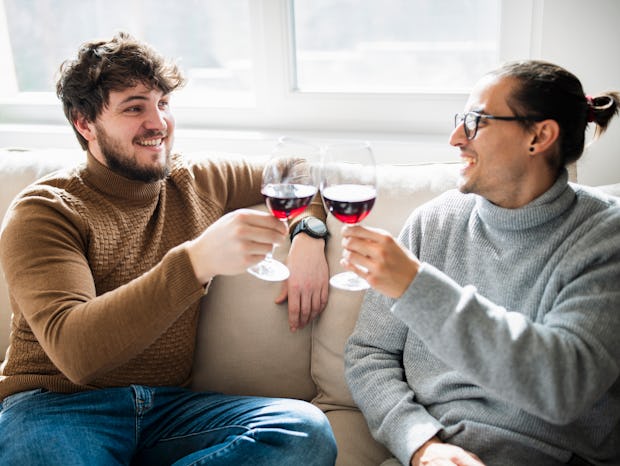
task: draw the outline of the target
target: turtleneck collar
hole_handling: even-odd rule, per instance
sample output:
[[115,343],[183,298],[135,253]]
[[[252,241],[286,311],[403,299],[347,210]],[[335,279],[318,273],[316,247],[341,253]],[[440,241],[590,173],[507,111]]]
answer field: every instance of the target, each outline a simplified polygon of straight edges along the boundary
[[481,196],[477,196],[476,205],[476,210],[481,220],[491,228],[514,231],[526,229],[539,226],[557,217],[566,211],[574,201],[576,194],[569,184],[567,170],[563,169],[560,175],[550,189],[523,207],[515,209],[508,209],[497,206]]
[[128,179],[114,172],[102,164],[89,152],[87,152],[86,177],[87,181],[100,191],[108,195],[129,200],[140,201],[146,201],[154,199],[159,195],[162,185],[162,180],[149,183]]

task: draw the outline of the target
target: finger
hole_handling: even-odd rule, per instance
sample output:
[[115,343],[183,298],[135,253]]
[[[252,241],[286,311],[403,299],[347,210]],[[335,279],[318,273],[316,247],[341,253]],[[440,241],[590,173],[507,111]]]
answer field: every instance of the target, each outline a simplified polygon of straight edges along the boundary
[[355,259],[349,262],[355,262],[363,257],[372,258],[378,256],[379,249],[378,242],[360,238],[358,237],[348,237],[342,239],[343,257],[346,253],[351,254],[355,254]]
[[384,236],[391,236],[390,233],[385,230],[377,228],[370,227],[359,225],[345,225],[342,229],[342,237],[355,237],[363,239],[375,241]]
[[245,209],[238,211],[234,211],[237,215],[236,220],[242,223],[252,227],[271,229],[285,235],[288,231],[287,225],[273,216],[265,212]]
[[[286,237],[285,232],[270,227],[269,224],[265,225],[248,221],[249,215],[238,215],[232,222],[221,225],[220,228],[222,232],[226,232],[231,240],[242,243],[249,242],[253,242],[265,244],[274,244],[282,242]],[[275,219],[276,225],[281,223]]]
[[454,463],[458,466],[485,466],[478,457],[471,453],[464,451],[462,455],[460,455],[454,459]]
[[260,242],[249,240],[245,240],[240,243],[241,251],[244,254],[248,256],[260,256],[262,261],[267,254],[273,251],[274,244],[266,242]]
[[295,332],[299,328],[300,322],[300,313],[299,296],[291,294],[288,300],[288,315],[289,327],[291,332]]
[[367,271],[371,269],[375,265],[375,261],[373,258],[373,253],[371,249],[360,252],[353,250],[347,250],[343,252],[343,256],[346,257],[349,262]]
[[459,466],[460,464],[458,461],[454,461],[450,459],[446,458],[434,458],[424,461],[424,459],[423,459],[420,464],[422,465],[437,466]]
[[245,268],[250,267],[257,264],[266,258],[266,254],[249,254],[245,256],[244,260]]
[[326,309],[328,302],[329,293],[329,289],[327,285],[321,288],[321,289],[319,297],[320,301],[319,302],[319,313],[321,313]]
[[278,304],[282,304],[287,299],[288,295],[288,280],[284,280],[286,281],[283,281],[280,289],[280,293],[278,295],[275,299],[275,303]]
[[273,220],[277,220],[274,216],[267,212],[251,209],[239,209],[232,212],[232,214],[249,222],[254,223],[259,223],[270,222]]
[[339,262],[341,266],[347,270],[352,272],[359,276],[359,277],[364,279],[367,280],[369,276],[369,273],[367,269],[360,268],[356,265],[351,262],[350,262],[345,258],[341,258]]
[[299,324],[299,328],[304,328],[309,322],[312,309],[312,298],[310,294],[306,293],[300,293],[300,301]]
[[323,288],[319,292],[312,296],[312,301],[311,312],[309,318],[309,322],[313,321],[322,313],[326,306],[327,295],[327,291]]
[[464,458],[458,457],[460,458],[455,458],[453,463],[449,463],[451,464],[455,464],[457,466],[485,466],[481,463],[477,461],[472,458]]
[[273,246],[275,244],[279,245],[284,243],[286,239],[286,235],[272,229],[256,227],[248,227],[243,231],[241,239],[256,244]]

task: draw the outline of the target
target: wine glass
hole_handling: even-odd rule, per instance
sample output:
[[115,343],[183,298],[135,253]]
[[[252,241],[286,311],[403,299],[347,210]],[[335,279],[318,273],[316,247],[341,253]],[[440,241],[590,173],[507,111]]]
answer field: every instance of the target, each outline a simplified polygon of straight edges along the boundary
[[[335,218],[344,223],[353,225],[358,224],[370,213],[376,198],[376,168],[372,149],[368,142],[333,143],[325,147],[322,160],[320,189],[324,203],[327,209]],[[369,288],[367,281],[361,278],[353,272],[348,271],[331,276],[330,282],[332,286],[342,289],[355,291]]]
[[[308,142],[288,137],[280,137],[271,156],[263,170],[261,191],[265,199],[266,204],[271,213],[288,226],[288,220],[304,211],[318,191],[319,173],[319,162],[320,148]],[[247,269],[249,273],[261,279],[269,281],[279,281],[286,280],[290,274],[289,269],[281,262],[273,258],[274,244],[271,252],[259,263]]]

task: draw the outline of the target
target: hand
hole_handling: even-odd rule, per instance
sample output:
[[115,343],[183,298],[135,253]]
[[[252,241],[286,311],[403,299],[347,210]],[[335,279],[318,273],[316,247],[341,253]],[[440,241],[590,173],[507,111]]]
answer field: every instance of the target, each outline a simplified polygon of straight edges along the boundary
[[303,233],[295,236],[290,248],[287,260],[287,265],[290,271],[290,278],[283,284],[281,292],[276,299],[276,303],[280,304],[288,298],[289,327],[292,332],[303,328],[320,314],[325,308],[327,304],[329,284],[328,285],[329,272],[325,254],[325,240],[317,239]]
[[285,241],[287,232],[286,226],[280,221],[268,213],[249,209],[241,209],[229,213],[223,216],[211,225],[198,237],[190,242],[187,249],[196,276],[201,283],[205,284],[216,275],[234,275],[244,272],[248,267],[257,263],[263,259],[267,253],[271,251],[274,243],[280,244]]
[[433,437],[418,449],[411,459],[410,466],[484,466],[480,459],[475,455],[457,446],[444,443],[440,441],[437,437]]
[[412,253],[403,247],[386,231],[357,225],[358,226],[343,226],[343,236],[342,245],[344,249],[343,256],[340,263],[348,270],[352,271],[361,277],[367,280],[371,287],[388,297],[397,298],[402,295],[417,274],[420,262]]

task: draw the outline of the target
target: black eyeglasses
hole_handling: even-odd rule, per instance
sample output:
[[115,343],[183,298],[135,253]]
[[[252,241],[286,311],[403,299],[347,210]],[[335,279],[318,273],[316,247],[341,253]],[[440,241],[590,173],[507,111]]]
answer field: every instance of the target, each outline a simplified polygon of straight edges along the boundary
[[454,118],[455,124],[455,128],[463,123],[465,134],[468,140],[474,139],[477,133],[479,123],[482,118],[504,121],[541,121],[545,118],[530,116],[495,116],[471,111],[466,113],[457,113]]

